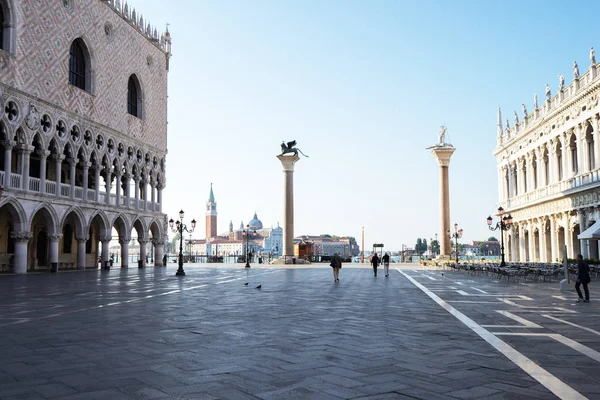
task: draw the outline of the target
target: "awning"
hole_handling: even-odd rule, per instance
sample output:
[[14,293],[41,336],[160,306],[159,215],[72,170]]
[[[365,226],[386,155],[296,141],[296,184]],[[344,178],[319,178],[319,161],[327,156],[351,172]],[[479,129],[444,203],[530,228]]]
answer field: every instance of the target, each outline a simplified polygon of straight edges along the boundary
[[583,240],[600,240],[600,221],[596,221],[594,224],[578,235],[578,239]]

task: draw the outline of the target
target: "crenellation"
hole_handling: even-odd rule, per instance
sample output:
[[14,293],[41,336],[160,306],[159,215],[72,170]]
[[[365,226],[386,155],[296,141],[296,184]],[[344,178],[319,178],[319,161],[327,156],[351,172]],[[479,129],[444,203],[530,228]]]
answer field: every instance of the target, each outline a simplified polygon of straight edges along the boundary
[[170,49],[167,51],[163,43],[160,39],[156,27],[152,28],[151,24],[146,20],[144,19],[142,14],[137,12],[136,11],[135,7],[130,8],[126,0],[121,4],[120,0],[109,0],[105,2],[113,11],[127,22],[152,43],[167,53],[170,53]]

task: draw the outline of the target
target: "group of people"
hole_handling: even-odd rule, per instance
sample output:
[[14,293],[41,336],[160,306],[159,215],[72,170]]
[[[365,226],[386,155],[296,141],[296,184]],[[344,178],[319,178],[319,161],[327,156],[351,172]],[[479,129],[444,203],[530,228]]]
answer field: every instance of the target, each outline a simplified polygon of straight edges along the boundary
[[[377,269],[380,264],[383,264],[384,268],[385,277],[389,277],[389,273],[390,255],[386,252],[380,259],[376,252],[371,259],[371,265],[373,266],[374,276],[377,277]],[[342,267],[342,262],[340,257],[336,252],[331,259],[330,267],[332,267],[334,279],[334,282],[339,282],[339,271]]]

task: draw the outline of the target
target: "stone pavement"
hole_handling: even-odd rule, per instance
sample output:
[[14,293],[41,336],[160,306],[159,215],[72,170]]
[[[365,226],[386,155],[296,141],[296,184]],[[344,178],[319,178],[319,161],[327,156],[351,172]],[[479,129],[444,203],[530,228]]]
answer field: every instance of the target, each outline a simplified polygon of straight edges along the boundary
[[330,268],[323,265],[309,268],[271,267],[244,269],[237,265],[186,265],[186,277],[174,277],[176,267],[98,271],[0,277],[0,399],[357,399],[468,399],[472,398],[511,399],[600,398],[600,300],[596,302],[595,281],[591,286],[592,303],[577,305],[575,293],[559,292],[557,283],[506,284],[487,277],[408,265],[395,265],[387,279],[381,270],[375,279],[369,267],[344,264],[339,283],[334,283]]

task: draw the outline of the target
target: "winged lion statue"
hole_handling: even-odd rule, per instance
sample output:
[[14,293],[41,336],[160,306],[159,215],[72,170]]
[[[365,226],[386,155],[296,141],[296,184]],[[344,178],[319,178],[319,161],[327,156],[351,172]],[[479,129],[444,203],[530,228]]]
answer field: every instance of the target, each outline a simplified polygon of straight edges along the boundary
[[294,156],[297,156],[298,154],[299,153],[308,158],[310,156],[308,156],[302,152],[299,148],[295,147],[296,145],[296,141],[294,140],[286,143],[287,142],[282,142],[281,145],[282,152],[281,152],[280,156],[283,155],[290,153],[293,153]]

